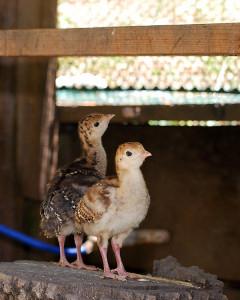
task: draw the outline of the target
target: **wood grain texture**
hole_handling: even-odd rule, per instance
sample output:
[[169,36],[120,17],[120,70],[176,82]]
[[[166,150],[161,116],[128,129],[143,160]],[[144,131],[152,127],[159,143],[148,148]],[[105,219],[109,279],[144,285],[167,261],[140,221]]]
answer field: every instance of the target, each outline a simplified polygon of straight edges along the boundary
[[220,55],[240,55],[240,23],[226,23],[224,24],[211,24],[177,25],[142,26],[120,27],[94,28],[64,29],[50,29],[4,30],[0,31],[0,56],[110,56],[119,55],[124,56],[157,55],[207,55],[211,56]]
[[[16,229],[19,225],[20,200],[19,202],[16,196],[17,192],[17,188],[15,174],[16,174],[15,155],[15,138],[16,136],[15,121],[16,106],[15,91],[13,83],[16,81],[15,75],[16,65],[16,59],[12,58],[1,58],[0,61],[0,215],[1,223]],[[0,0],[0,28],[16,28],[16,1],[6,1]],[[6,260],[11,260],[15,257],[19,257],[19,250],[16,254],[16,246],[9,240],[1,236],[0,239],[0,257]]]
[[[41,198],[44,192],[46,184],[49,178],[49,170],[53,162],[55,164],[53,157],[54,153],[52,150],[54,136],[55,126],[54,120],[55,116],[55,82],[56,62],[54,59],[50,60],[47,57],[43,58],[19,58],[17,61],[16,75],[17,79],[16,85],[17,109],[16,121],[17,129],[17,166],[19,187],[23,196],[30,198],[37,199]],[[18,13],[17,24],[18,28],[51,27],[55,27],[56,23],[56,12],[57,0],[52,0],[47,2],[39,0],[34,1],[28,0],[18,0]],[[28,7],[27,11],[24,7]]]
[[240,120],[240,104],[215,105],[208,104],[210,105],[176,105],[172,106],[160,105],[128,106],[127,107],[121,106],[99,106],[91,107],[83,106],[71,107],[59,106],[57,109],[59,121],[65,123],[77,122],[85,115],[93,112],[104,113],[110,113],[116,115],[111,122],[119,123],[130,122],[145,123],[151,120],[230,120]]
[[[0,60],[0,215],[1,223],[13,228],[26,228],[28,233],[32,233],[33,227],[30,219],[31,211],[25,210],[25,206],[30,207],[31,203],[27,199],[29,206],[25,205],[24,196],[29,197],[31,196],[38,197],[36,190],[39,192],[39,173],[43,170],[42,161],[44,144],[40,138],[45,132],[46,137],[51,141],[51,131],[53,131],[53,125],[49,117],[45,117],[45,111],[53,115],[55,111],[53,107],[54,104],[53,97],[55,77],[50,81],[47,72],[50,66],[48,58],[28,59],[29,60],[21,59],[1,57]],[[43,27],[55,26],[55,19],[57,0],[44,1],[18,0],[8,1],[0,0],[0,28],[2,29]],[[20,244],[15,243],[11,240],[1,235],[0,240],[0,257],[5,260],[12,260],[24,255],[23,249]]]
[[15,299],[49,299],[76,300],[74,299],[88,300],[92,299],[99,300],[134,300],[172,300],[176,299],[209,300],[227,300],[226,296],[222,293],[222,288],[217,289],[207,286],[202,288],[189,286],[191,284],[163,278],[157,281],[149,276],[143,276],[144,280],[140,281],[131,279],[124,281],[115,280],[104,278],[102,271],[95,272],[91,271],[69,269],[60,267],[52,263],[28,261],[18,261],[11,263],[6,263],[2,262],[0,265],[0,289],[1,295],[7,299],[12,296]]

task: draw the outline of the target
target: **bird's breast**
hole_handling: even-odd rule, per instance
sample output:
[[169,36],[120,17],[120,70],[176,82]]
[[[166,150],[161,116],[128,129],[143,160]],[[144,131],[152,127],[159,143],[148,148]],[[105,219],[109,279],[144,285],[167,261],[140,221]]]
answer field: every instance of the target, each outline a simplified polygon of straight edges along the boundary
[[140,223],[145,217],[147,213],[150,201],[149,195],[148,195],[147,191],[135,191],[137,192],[131,194],[123,195],[122,196],[120,200],[116,214],[118,219],[125,224],[130,227],[138,227]]
[[105,233],[110,237],[121,233],[139,226],[141,222],[145,217],[147,213],[149,207],[150,199],[145,183],[143,181],[139,185],[139,181],[131,184],[130,183],[115,190],[115,193],[111,197],[111,203],[107,210],[102,217],[98,222],[92,224],[88,224],[84,225],[86,234],[97,235]]
[[135,195],[135,197],[128,195],[128,197],[122,195],[122,198],[116,199],[116,202],[113,202],[99,222],[92,224],[86,225],[86,230],[88,234],[97,235],[103,232],[107,232],[110,237],[119,234],[128,230],[134,228],[138,227],[141,222],[145,217],[147,213],[149,205],[149,197],[148,193],[141,193],[141,198],[139,195]]

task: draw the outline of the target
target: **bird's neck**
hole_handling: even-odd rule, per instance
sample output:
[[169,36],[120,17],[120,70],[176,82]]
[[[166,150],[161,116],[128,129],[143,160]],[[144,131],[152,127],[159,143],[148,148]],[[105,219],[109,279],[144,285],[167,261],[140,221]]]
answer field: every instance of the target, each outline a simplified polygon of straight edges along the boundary
[[137,169],[125,169],[121,170],[121,169],[117,171],[119,181],[119,185],[121,189],[129,188],[130,186],[134,186],[138,185],[141,186],[145,186],[145,181],[142,173],[140,168],[135,168]]
[[83,156],[86,160],[88,165],[89,165],[98,171],[103,177],[106,175],[107,161],[106,153],[104,148],[102,144],[102,140],[101,139],[89,142],[90,141],[82,139],[81,143],[82,141]]

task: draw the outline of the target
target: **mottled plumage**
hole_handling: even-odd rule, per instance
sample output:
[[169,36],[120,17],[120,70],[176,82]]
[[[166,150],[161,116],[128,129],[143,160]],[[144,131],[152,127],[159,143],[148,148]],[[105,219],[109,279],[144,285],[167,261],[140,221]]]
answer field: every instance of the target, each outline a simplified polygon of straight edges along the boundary
[[[41,217],[41,229],[47,237],[61,237],[60,249],[64,243],[66,235],[80,233],[81,229],[76,230],[74,222],[74,213],[76,205],[87,189],[92,185],[105,176],[107,163],[106,154],[102,144],[101,139],[108,126],[109,122],[113,115],[91,114],[81,121],[80,120],[78,130],[83,150],[83,154],[81,158],[77,159],[65,167],[58,170],[55,176],[49,184],[48,187],[46,199],[42,202],[40,211]],[[64,261],[63,265],[67,264],[64,257],[62,257]]]
[[112,245],[115,255],[117,263],[117,267],[116,271],[118,275],[126,277],[128,275],[123,266],[120,255],[120,249],[124,240],[135,227],[136,229],[145,217],[150,203],[150,199],[146,185],[140,168],[145,158],[152,154],[146,151],[140,143],[126,143],[119,146],[116,155],[116,165],[117,177],[113,178],[108,178],[101,180],[88,189],[83,197],[78,204],[75,213],[75,217],[76,227],[80,226],[86,234],[97,236],[99,249],[102,256],[104,267],[104,272],[107,277],[114,277],[114,274],[110,271],[107,259],[108,240],[112,238]]
[[85,159],[78,159],[65,168],[59,169],[56,175],[49,185],[46,199],[41,206],[41,216],[42,218],[41,227],[44,233],[48,237],[52,237],[61,234],[61,230],[64,230],[63,226],[66,224],[69,228],[72,223],[75,209],[80,197],[82,197],[87,189],[89,187],[105,176],[95,169],[95,165],[89,166],[86,165]]
[[[89,188],[87,192],[86,191],[86,196],[81,199],[78,203],[77,208],[75,211],[75,220],[78,224],[78,225],[86,223],[93,223],[99,220],[106,211],[111,203],[110,192],[110,187],[119,187],[119,183],[117,178],[108,177],[102,180],[101,180],[92,187],[94,188]],[[100,207],[98,207],[101,206],[101,210]]]

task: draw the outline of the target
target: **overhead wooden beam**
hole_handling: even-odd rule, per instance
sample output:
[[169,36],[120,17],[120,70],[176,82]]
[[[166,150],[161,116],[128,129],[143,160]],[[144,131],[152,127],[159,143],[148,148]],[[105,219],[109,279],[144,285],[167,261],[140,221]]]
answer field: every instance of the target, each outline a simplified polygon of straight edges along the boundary
[[105,28],[56,29],[8,30],[0,30],[0,56],[110,56],[167,55],[206,55],[210,56],[221,55],[240,55],[240,23],[231,23],[227,24],[168,25],[152,26],[111,27]]
[[116,115],[112,121],[115,122],[132,122],[145,123],[150,120],[226,120],[224,121],[240,120],[240,104],[235,104],[219,105],[217,106],[209,104],[210,105],[176,105],[172,106],[160,105],[128,106],[102,106],[88,107],[84,106],[68,107],[61,106],[57,108],[58,117],[60,122],[65,123],[77,122],[79,120],[84,116],[90,113],[96,112],[103,113],[112,113]]

